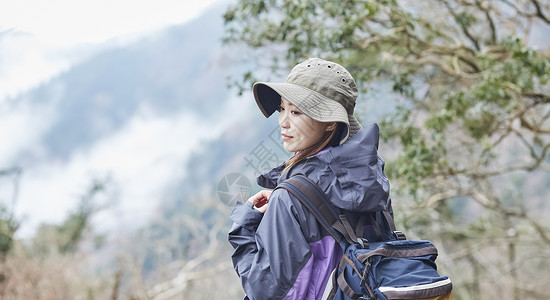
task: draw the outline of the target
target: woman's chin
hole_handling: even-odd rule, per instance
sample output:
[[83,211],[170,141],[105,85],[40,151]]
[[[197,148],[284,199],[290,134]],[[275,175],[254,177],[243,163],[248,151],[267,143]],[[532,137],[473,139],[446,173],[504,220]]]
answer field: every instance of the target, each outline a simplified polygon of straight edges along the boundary
[[302,147],[299,143],[298,145],[295,143],[290,143],[284,142],[283,146],[286,151],[294,153],[304,150],[306,148]]
[[299,150],[294,149],[297,147],[291,143],[284,142],[283,145],[285,150],[289,152],[295,152]]

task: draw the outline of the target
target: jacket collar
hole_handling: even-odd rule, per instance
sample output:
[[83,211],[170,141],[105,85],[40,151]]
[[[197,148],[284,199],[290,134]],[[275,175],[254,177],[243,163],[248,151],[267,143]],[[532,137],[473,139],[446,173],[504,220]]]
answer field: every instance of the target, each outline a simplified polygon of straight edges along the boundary
[[379,138],[379,129],[377,124],[369,124],[343,144],[319,153],[304,160],[283,174],[284,164],[277,167],[257,178],[258,184],[265,188],[273,189],[280,183],[290,177],[298,174],[302,174],[317,182],[336,206],[349,210],[373,211],[386,209],[389,202],[389,183],[384,172],[384,162],[377,154]]

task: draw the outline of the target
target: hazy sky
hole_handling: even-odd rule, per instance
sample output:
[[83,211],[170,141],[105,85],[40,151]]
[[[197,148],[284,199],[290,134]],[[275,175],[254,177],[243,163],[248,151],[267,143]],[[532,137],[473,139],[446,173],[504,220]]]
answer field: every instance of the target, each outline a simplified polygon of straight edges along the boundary
[[0,103],[8,97],[14,97],[19,93],[59,73],[85,57],[108,41],[112,43],[122,43],[166,26],[182,23],[196,16],[207,7],[218,0],[203,0],[199,1],[183,0],[53,0],[46,1],[36,0],[22,0],[10,1],[0,1]]
[[[110,47],[120,46],[172,25],[181,24],[198,16],[209,6],[222,0],[158,0],[152,1],[118,0],[52,0],[48,1],[30,0],[0,1],[0,169],[13,167],[18,152],[40,148],[42,136],[51,126],[55,112],[48,111],[48,107],[31,107],[23,100],[16,106],[4,105],[7,101],[68,69],[82,60]],[[181,178],[183,171],[180,167],[194,148],[202,139],[216,137],[231,120],[227,119],[213,127],[203,126],[193,115],[175,114],[169,118],[158,118],[148,112],[145,107],[120,129],[83,150],[72,154],[63,161],[40,161],[24,168],[19,184],[17,202],[12,208],[19,219],[24,219],[23,226],[17,232],[20,237],[32,236],[33,228],[42,222],[56,222],[63,219],[67,211],[74,208],[79,195],[83,192],[94,174],[110,174],[118,187],[115,191],[117,203],[112,203],[109,210],[98,216],[102,219],[101,224],[110,228],[125,227],[145,218],[158,198],[174,178]],[[15,190],[10,178],[3,178],[0,182],[0,201],[9,202]],[[186,139],[174,139],[173,134],[188,131]],[[205,129],[189,131],[193,126]],[[235,104],[227,101],[228,108]]]

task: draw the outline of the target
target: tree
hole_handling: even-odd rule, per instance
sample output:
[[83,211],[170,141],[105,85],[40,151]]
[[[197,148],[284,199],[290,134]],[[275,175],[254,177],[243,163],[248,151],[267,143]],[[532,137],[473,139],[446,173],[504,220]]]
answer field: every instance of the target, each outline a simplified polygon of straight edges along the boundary
[[[42,224],[36,231],[35,236],[27,240],[14,238],[13,234],[19,225],[14,219],[13,215],[0,210],[0,243],[1,247],[0,274],[0,299],[73,299],[78,298],[97,299],[104,299],[118,287],[111,288],[109,276],[97,276],[94,271],[85,268],[90,262],[90,252],[83,248],[82,244],[92,239],[93,231],[91,220],[101,208],[97,202],[97,197],[105,193],[109,182],[109,178],[94,178],[89,186],[81,197],[78,208],[71,212],[61,224]],[[8,245],[4,236],[9,234]]]
[[[0,203],[0,262],[4,260],[6,256],[13,247],[13,238],[15,233],[19,227],[19,220],[14,216],[13,211],[17,199],[19,182],[22,171],[20,168],[14,167],[15,168],[0,170],[0,178],[11,177],[13,178],[13,189],[10,206],[5,205]],[[0,273],[0,281],[3,280],[3,275]]]
[[140,238],[145,241],[146,254],[141,272],[146,277],[141,288],[150,300],[219,298],[230,299],[242,299],[242,292],[229,259],[231,248],[227,242],[227,228],[231,221],[227,219],[228,207],[212,195],[201,194],[186,200],[187,204],[184,210],[170,217],[162,216],[140,234]]
[[78,206],[74,211],[69,213],[65,220],[60,224],[41,224],[37,229],[35,237],[32,241],[32,250],[38,253],[47,255],[51,252],[57,252],[61,254],[74,253],[78,250],[79,246],[85,237],[86,231],[91,231],[90,222],[93,216],[99,212],[102,207],[96,203],[95,198],[106,191],[110,178],[94,178],[84,194],[80,198]]
[[[384,0],[376,1],[242,0],[225,11],[226,42],[242,43],[259,50],[263,61],[269,53],[273,68],[292,66],[306,58],[316,56],[336,61],[347,67],[357,80],[362,90],[362,98],[369,99],[369,92],[380,91],[392,106],[391,113],[380,123],[385,144],[392,157],[387,164],[399,223],[410,235],[437,240],[442,248],[440,263],[454,281],[454,294],[462,300],[495,297],[502,299],[539,299],[550,297],[543,280],[550,251],[550,223],[542,217],[550,209],[544,200],[549,193],[550,147],[550,62],[548,33],[550,29],[550,3],[534,0],[436,0],[410,1]],[[242,87],[255,80],[253,72],[247,72]],[[538,40],[538,49],[532,46],[537,33],[546,40]],[[368,111],[359,105],[358,117],[364,117]]]

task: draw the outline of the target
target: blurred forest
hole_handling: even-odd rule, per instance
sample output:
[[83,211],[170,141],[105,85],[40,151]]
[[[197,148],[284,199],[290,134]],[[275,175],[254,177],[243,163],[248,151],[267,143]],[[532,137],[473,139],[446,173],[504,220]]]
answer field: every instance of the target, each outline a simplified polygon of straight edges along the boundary
[[[550,84],[550,47],[549,43],[550,3],[536,0],[509,0],[353,1],[242,1],[228,10],[225,16],[228,40],[267,50],[277,44],[284,50],[272,57],[275,67],[283,61],[291,66],[307,57],[321,57],[335,60],[348,67],[362,85],[364,94],[385,88],[387,92],[375,96],[372,106],[393,102],[395,108],[380,124],[384,143],[381,153],[386,157],[396,215],[399,225],[409,236],[433,240],[441,248],[439,261],[440,271],[453,279],[453,296],[458,299],[550,299],[546,276],[550,252],[550,229],[548,197],[550,193]],[[245,76],[243,86],[254,80],[254,73]]]
[[[59,159],[75,148],[85,148],[118,128],[144,103],[155,108],[154,115],[167,116],[182,108],[215,123],[224,118],[222,102],[234,96],[247,113],[226,124],[219,135],[203,142],[180,167],[189,171],[167,185],[166,192],[151,200],[159,206],[140,229],[124,234],[97,230],[96,216],[109,208],[106,201],[117,197],[116,186],[121,183],[107,174],[93,177],[66,218],[58,224],[43,223],[30,238],[17,238],[17,233],[25,221],[14,214],[26,166],[0,166],[0,181],[12,188],[0,211],[0,299],[240,299],[244,296],[230,260],[231,248],[226,240],[231,223],[228,217],[233,204],[258,189],[253,178],[289,157],[280,147],[275,121],[262,119],[249,92],[252,81],[282,80],[292,66],[308,57],[320,57],[340,62],[354,75],[361,88],[356,114],[361,123],[379,122],[382,133],[380,153],[386,162],[397,225],[411,238],[429,239],[439,247],[438,271],[452,278],[454,299],[550,299],[550,292],[545,286],[550,265],[550,226],[548,197],[550,188],[550,3],[540,0],[462,0],[376,1],[240,0],[208,14],[184,28],[173,28],[160,39],[142,41],[130,48],[103,53],[24,96],[20,102],[53,99],[59,110],[67,111],[44,137],[48,159]],[[275,159],[253,163],[258,148],[268,149]],[[95,90],[113,101],[101,102],[92,96]],[[74,126],[76,121],[86,124],[81,127]],[[59,86],[66,86],[60,97]],[[73,114],[84,109],[88,114]]]

